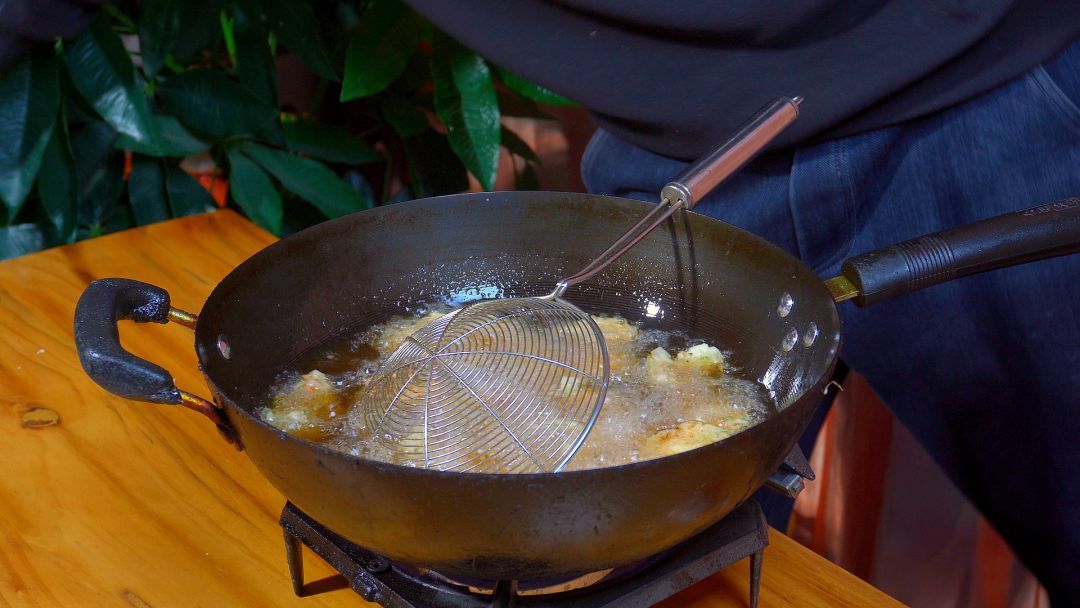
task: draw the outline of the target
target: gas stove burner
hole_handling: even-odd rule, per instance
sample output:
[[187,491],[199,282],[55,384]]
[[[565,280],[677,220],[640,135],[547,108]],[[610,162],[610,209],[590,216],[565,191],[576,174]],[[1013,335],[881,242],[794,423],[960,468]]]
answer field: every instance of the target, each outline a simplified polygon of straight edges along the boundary
[[392,562],[335,534],[302,512],[290,502],[285,505],[281,518],[293,589],[299,597],[304,594],[301,544],[306,545],[344,576],[361,598],[388,608],[607,608],[645,608],[671,596],[746,557],[751,558],[750,607],[757,608],[763,550],[768,544],[767,525],[761,509],[756,502],[747,501],[720,522],[681,544],[637,564],[568,579],[536,581],[483,581],[444,576],[430,570]]

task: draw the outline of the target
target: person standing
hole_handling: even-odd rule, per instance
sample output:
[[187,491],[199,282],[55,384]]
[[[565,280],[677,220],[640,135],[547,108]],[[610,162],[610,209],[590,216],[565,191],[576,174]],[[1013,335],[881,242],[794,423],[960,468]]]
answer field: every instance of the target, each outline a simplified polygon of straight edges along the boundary
[[[1080,42],[1080,3],[1071,0],[1011,1],[874,0],[865,2],[750,0],[732,2],[604,0],[407,0],[419,13],[488,59],[586,106],[599,127],[582,158],[582,177],[591,192],[655,201],[662,186],[774,96],[804,96],[800,118],[766,151],[700,203],[694,210],[753,231],[795,254],[822,276],[835,276],[846,256],[1014,210],[1080,194]],[[1072,256],[971,277],[868,308],[841,307],[845,331],[842,360],[863,376],[948,475],[1004,537],[1047,590],[1055,606],[1080,601],[1080,530],[1072,517],[1080,500],[1080,299],[1080,258]]]

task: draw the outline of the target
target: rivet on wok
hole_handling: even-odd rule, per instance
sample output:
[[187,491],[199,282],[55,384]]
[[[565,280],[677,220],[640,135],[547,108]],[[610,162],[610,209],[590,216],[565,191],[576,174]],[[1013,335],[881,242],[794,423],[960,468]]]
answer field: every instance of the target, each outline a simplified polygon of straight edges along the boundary
[[376,558],[368,561],[365,565],[365,567],[369,572],[376,573],[384,571],[389,568],[389,563],[384,559]]
[[222,357],[226,359],[226,360],[230,359],[231,349],[229,344],[224,335],[219,335],[216,345],[218,350]]
[[781,318],[786,317],[791,311],[794,304],[792,296],[786,292],[781,296],[777,311]]
[[803,343],[805,347],[809,347],[813,345],[819,334],[819,329],[815,322],[810,322],[803,336]]
[[798,333],[795,328],[791,328],[785,335],[781,344],[783,352],[789,352],[794,347],[798,340]]

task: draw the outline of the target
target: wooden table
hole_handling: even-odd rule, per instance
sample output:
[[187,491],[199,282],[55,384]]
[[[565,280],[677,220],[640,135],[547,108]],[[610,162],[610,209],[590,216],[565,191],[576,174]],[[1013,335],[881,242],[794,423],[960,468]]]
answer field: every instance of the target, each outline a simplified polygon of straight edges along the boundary
[[[313,553],[306,556],[308,592],[319,592],[300,599],[291,593],[278,518],[284,499],[239,452],[226,444],[206,419],[182,408],[130,402],[103,392],[82,373],[72,342],[72,316],[77,297],[92,279],[112,276],[135,278],[167,288],[175,306],[196,312],[214,285],[245,258],[273,241],[273,237],[232,212],[223,211],[145,227],[0,263],[0,524],[0,604],[19,606],[115,605],[120,606],[365,606]],[[762,606],[849,606],[898,605],[884,594],[775,531],[764,557]],[[128,349],[172,371],[180,388],[207,395],[196,367],[192,334],[180,326],[121,325],[121,338]],[[747,603],[748,559],[664,602],[665,608],[743,606]],[[60,416],[57,425],[39,426],[52,411]]]

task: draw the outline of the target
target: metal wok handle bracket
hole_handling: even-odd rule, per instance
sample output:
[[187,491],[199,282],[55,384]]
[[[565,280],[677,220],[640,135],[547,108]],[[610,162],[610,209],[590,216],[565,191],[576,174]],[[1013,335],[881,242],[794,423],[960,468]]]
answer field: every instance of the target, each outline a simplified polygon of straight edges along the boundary
[[825,282],[837,302],[852,299],[861,307],[961,277],[1009,266],[1080,252],[1080,196],[1027,209],[997,216],[956,228],[920,237],[853,257],[843,263],[840,275]]
[[767,487],[791,498],[796,498],[804,488],[803,479],[814,480],[815,475],[799,445],[795,445],[789,453],[780,467],[766,482]]
[[171,374],[159,366],[136,356],[124,349],[120,343],[117,324],[120,320],[161,323],[172,321],[193,330],[197,323],[197,316],[171,307],[169,294],[159,287],[128,279],[101,279],[89,284],[77,303],[74,320],[74,335],[77,352],[84,370],[91,379],[107,391],[125,398],[159,404],[180,405],[198,412],[211,419],[228,442],[240,447],[235,434],[219,410],[212,402],[177,388]]

